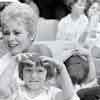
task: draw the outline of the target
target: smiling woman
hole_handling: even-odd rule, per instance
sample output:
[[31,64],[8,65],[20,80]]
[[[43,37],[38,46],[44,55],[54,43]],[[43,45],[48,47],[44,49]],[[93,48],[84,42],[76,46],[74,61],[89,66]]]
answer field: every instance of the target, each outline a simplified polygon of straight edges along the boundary
[[[10,63],[8,63],[4,64],[5,61],[2,61],[3,65],[1,65],[0,64],[1,72],[2,72],[0,76],[0,93],[1,91],[5,94],[3,96],[3,94],[1,95],[2,97],[6,95],[7,96],[11,95],[12,91],[11,89],[11,85],[14,84],[10,81],[14,79],[14,73],[16,69],[16,64],[13,63],[16,63],[16,59],[15,58],[16,54],[26,51],[32,43],[32,42],[34,39],[36,34],[35,34],[37,22],[38,20],[38,16],[32,8],[26,4],[24,4],[17,2],[15,3],[14,1],[12,4],[12,2],[7,6],[5,7],[1,14],[1,26],[4,38],[4,41],[7,46],[9,50],[9,56],[7,56],[7,60],[6,61]],[[9,61],[9,60],[13,60],[10,62]],[[3,66],[3,69],[2,67]]]
[[10,50],[10,53],[11,51],[14,56],[15,54],[25,51],[31,44],[33,39],[34,41],[35,37],[36,29],[37,24],[38,16],[33,9],[29,6],[25,4],[15,3],[11,5],[4,9],[3,13],[1,15],[1,22],[3,29],[2,28],[3,32],[4,38],[6,42],[7,43]]

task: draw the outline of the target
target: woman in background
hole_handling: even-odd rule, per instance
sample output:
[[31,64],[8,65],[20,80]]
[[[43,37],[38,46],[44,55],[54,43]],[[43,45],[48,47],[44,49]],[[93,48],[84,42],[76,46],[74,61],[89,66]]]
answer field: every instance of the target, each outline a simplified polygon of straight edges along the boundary
[[72,2],[71,6],[70,4],[71,8],[71,13],[67,16],[62,19],[61,20],[58,25],[58,32],[56,38],[58,40],[64,40],[70,42],[77,42],[77,41],[82,33],[84,32],[86,28],[88,23],[88,19],[84,12],[84,11],[86,7],[86,1],[84,1],[84,2],[80,0],[75,0],[77,1]]

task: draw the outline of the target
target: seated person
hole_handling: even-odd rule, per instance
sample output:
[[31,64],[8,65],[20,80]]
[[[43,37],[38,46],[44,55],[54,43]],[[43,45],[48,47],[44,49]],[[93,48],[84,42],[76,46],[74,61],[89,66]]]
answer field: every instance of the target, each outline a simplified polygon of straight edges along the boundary
[[78,42],[79,37],[80,39],[81,34],[83,34],[87,27],[88,22],[88,18],[86,16],[84,11],[85,11],[86,6],[86,2],[81,1],[83,2],[79,1],[81,0],[75,0],[70,4],[71,8],[71,13],[66,16],[63,18],[61,20],[58,25],[58,31],[56,37],[57,40],[65,40],[69,42]]

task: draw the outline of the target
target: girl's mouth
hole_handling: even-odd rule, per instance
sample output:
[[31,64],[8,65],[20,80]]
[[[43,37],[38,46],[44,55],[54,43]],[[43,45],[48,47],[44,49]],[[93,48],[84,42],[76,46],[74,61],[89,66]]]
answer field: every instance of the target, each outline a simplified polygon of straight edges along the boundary
[[28,81],[34,83],[38,83],[40,81]]

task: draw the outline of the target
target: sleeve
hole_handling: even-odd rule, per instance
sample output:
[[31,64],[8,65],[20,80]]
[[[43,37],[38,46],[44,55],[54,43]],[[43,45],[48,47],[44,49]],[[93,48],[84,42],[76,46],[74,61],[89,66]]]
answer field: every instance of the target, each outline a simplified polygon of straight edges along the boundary
[[94,62],[92,56],[90,58],[90,63],[89,70],[90,68],[88,77],[87,82],[90,82],[96,79],[96,71]]
[[78,42],[82,44],[84,44],[84,42],[85,42],[87,38],[89,33],[88,34],[89,26],[88,20],[86,16],[82,16],[82,30],[81,34],[79,34]]
[[[9,57],[10,61],[9,59],[5,65],[4,63],[5,67],[5,68],[2,72],[0,76],[0,99],[3,95],[5,97],[11,95],[12,94],[11,85],[14,84],[10,81],[12,80],[15,69],[16,64],[14,62],[14,60],[13,60],[10,58]],[[3,67],[3,66],[4,65],[0,66]]]
[[61,20],[58,25],[57,29],[57,33],[56,38],[58,40],[64,40],[65,38],[65,20]]
[[[0,75],[2,75],[2,74],[7,67],[8,64],[10,63],[9,54],[5,54],[1,59],[0,57]],[[6,62],[6,63],[3,62],[7,61]],[[2,66],[3,66],[3,67],[2,68]]]

